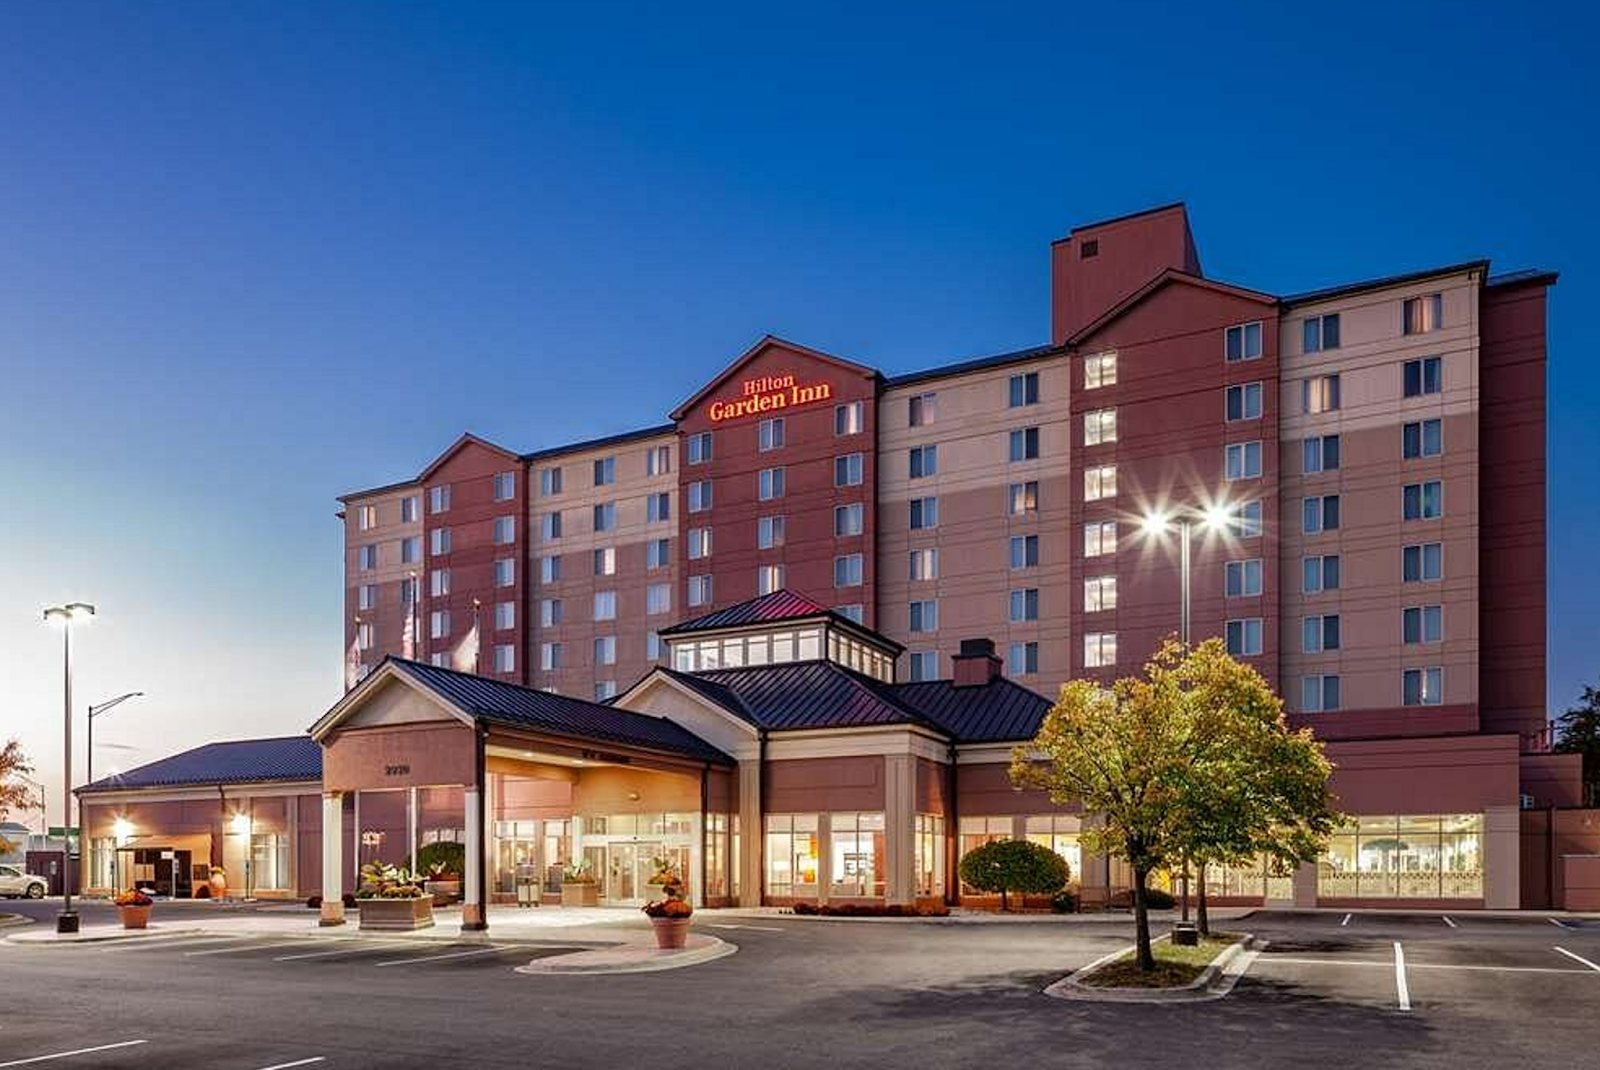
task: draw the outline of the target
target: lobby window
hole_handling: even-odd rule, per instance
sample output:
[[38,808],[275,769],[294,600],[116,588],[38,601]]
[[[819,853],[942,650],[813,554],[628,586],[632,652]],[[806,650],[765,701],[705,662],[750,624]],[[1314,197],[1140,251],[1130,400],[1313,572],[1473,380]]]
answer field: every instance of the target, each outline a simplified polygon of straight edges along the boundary
[[1442,359],[1439,355],[1403,362],[1403,393],[1406,398],[1440,393],[1442,389]]
[[592,509],[593,519],[593,531],[598,532],[605,532],[615,530],[617,523],[616,505],[613,501],[594,505]]
[[1229,363],[1256,359],[1262,356],[1262,324],[1257,322],[1228,327],[1225,332],[1225,359]]
[[1403,519],[1407,521],[1436,519],[1442,516],[1442,482],[1437,480],[1420,483],[1408,484],[1403,487]]
[[449,595],[451,588],[451,571],[446,568],[436,568],[429,571],[430,593],[431,597],[437,598]]
[[830,813],[830,897],[859,897],[882,898],[885,892],[886,852],[885,820],[883,812],[841,813]]
[[1403,642],[1409,645],[1438,643],[1443,641],[1443,618],[1441,605],[1423,605],[1403,608]]
[[1261,596],[1263,589],[1263,561],[1259,558],[1225,562],[1225,597],[1250,597]]
[[514,586],[516,573],[516,560],[508,559],[496,559],[493,564],[493,571],[494,585],[499,588]]
[[914,651],[909,654],[909,670],[911,682],[932,681],[938,679],[938,656],[936,652],[930,651]]
[[1009,567],[1014,570],[1036,567],[1039,563],[1039,539],[1037,535],[1027,535],[1025,536],[1012,536],[1009,540]]
[[561,558],[557,556],[546,556],[540,558],[541,582],[547,584],[557,583],[562,579],[561,564]]
[[1037,480],[1008,484],[1008,515],[1016,517],[1030,515],[1036,513],[1039,507],[1039,486]]
[[1086,501],[1100,500],[1117,496],[1117,465],[1102,465],[1088,468],[1084,472],[1084,497]]
[[[1013,835],[1013,819],[1009,816],[961,816],[958,823],[958,838],[959,856],[963,858],[972,851],[993,842],[1012,839]],[[985,895],[990,893],[984,893],[963,884],[960,890],[963,895]]]
[[774,897],[816,898],[818,891],[819,869],[819,818],[816,813],[804,814],[766,814],[765,873],[766,895]]
[[1039,592],[1037,588],[1027,588],[1025,589],[1013,589],[1008,593],[1009,611],[1009,619],[1011,623],[1019,623],[1037,621],[1039,613]]
[[369,610],[375,608],[377,597],[375,585],[365,584],[358,586],[358,609]]
[[758,549],[771,549],[783,546],[785,542],[785,517],[781,515],[762,516],[758,520]]
[[1084,596],[1084,612],[1105,611],[1115,609],[1117,605],[1117,579],[1115,575],[1105,575],[1086,578],[1083,582]]
[[357,646],[358,650],[365,651],[371,650],[375,645],[375,630],[373,625],[365,622],[357,623],[356,630]]
[[766,564],[758,566],[757,585],[758,595],[766,595],[771,594],[783,588],[785,579],[785,570],[783,564]]
[[511,644],[496,644],[493,649],[493,664],[495,673],[515,673],[515,646]]
[[377,526],[377,508],[373,505],[364,505],[357,508],[358,531],[367,531]]
[[1440,329],[1443,324],[1442,294],[1435,293],[1408,299],[1403,303],[1402,322],[1403,333],[1409,335],[1429,332]]
[[596,702],[604,702],[615,697],[618,692],[617,682],[613,679],[609,679],[596,682],[593,693]]
[[648,615],[656,615],[669,612],[671,608],[671,585],[663,583],[648,585],[646,593],[646,611]]
[[1227,620],[1225,629],[1227,652],[1235,657],[1260,655],[1263,649],[1264,631],[1264,622],[1262,618],[1243,618]]
[[763,501],[778,499],[784,497],[785,491],[785,469],[781,467],[776,467],[761,470],[758,475],[758,498]]
[[1085,446],[1117,442],[1118,437],[1117,422],[1117,408],[1109,408],[1087,412],[1084,417],[1083,440]]
[[601,636],[593,639],[594,665],[599,666],[605,666],[614,665],[616,661],[616,638],[612,636]]
[[646,519],[648,523],[668,522],[671,518],[671,495],[665,491],[648,495],[646,500],[647,508],[647,514]]
[[516,619],[516,603],[509,601],[502,601],[495,604],[494,624],[495,630],[508,630],[515,627]]
[[451,488],[449,483],[428,488],[430,514],[439,514],[449,511],[451,498]]
[[713,440],[711,431],[703,431],[688,436],[687,445],[687,460],[690,465],[700,464],[709,462],[713,456]]
[[922,478],[934,475],[937,471],[937,445],[925,445],[911,448],[908,455],[908,468],[909,478]]
[[507,545],[515,542],[515,517],[509,516],[495,517],[494,524],[494,542],[499,545]]
[[447,638],[451,632],[451,618],[449,610],[437,610],[430,613],[430,638],[435,639]]
[[1339,495],[1308,496],[1302,502],[1303,530],[1304,534],[1313,534],[1338,530],[1341,522],[1341,504]]
[[451,551],[451,528],[436,528],[430,532],[430,552],[432,556],[448,555]]
[[1117,640],[1116,633],[1087,633],[1084,638],[1084,665],[1089,668],[1106,667],[1112,666],[1116,663],[1117,651]]
[[1308,594],[1337,590],[1340,586],[1341,561],[1339,555],[1306,556],[1302,560],[1302,592]]
[[1328,350],[1340,348],[1340,318],[1338,312],[1326,315],[1309,317],[1303,321],[1303,351],[1308,354]]
[[540,623],[542,627],[548,628],[560,626],[563,622],[564,617],[563,608],[563,601],[559,599],[542,599],[540,606]]
[[1324,898],[1423,899],[1482,899],[1484,894],[1482,814],[1446,814],[1409,816],[1363,815],[1335,832],[1317,863],[1317,895]]
[[1403,458],[1410,459],[1439,456],[1442,452],[1442,420],[1436,418],[1420,421],[1408,422],[1403,425],[1402,444]]
[[834,458],[834,486],[839,487],[860,485],[863,480],[863,455],[858,452]]
[[863,503],[853,503],[848,505],[836,506],[834,510],[834,533],[836,537],[858,536],[863,533],[864,526]]
[[1240,504],[1233,512],[1233,524],[1235,536],[1242,538],[1261,537],[1264,527],[1262,502],[1257,499]]
[[1025,818],[1025,840],[1050,849],[1067,862],[1069,871],[1075,881],[1082,875],[1082,857],[1079,843],[1082,821],[1077,815],[1031,815]]
[[693,575],[688,578],[688,605],[692,607],[706,606],[712,602],[712,575]]
[[652,477],[664,475],[671,471],[670,460],[671,456],[670,447],[665,445],[649,448],[646,453],[646,475]]
[[1037,674],[1039,645],[1037,641],[1011,642],[1009,649],[1009,658],[1006,667],[1010,676]]
[[617,615],[617,605],[616,592],[612,590],[594,592],[593,600],[593,621],[608,621],[615,620]]
[[688,485],[687,492],[688,503],[687,508],[690,513],[706,511],[712,508],[713,501],[712,480],[701,480],[692,482]]
[[690,528],[686,535],[687,555],[690,560],[698,560],[710,556],[712,552],[712,528]]
[[1011,376],[1009,380],[1009,407],[1014,408],[1037,404],[1039,400],[1039,377],[1037,371]]
[[780,448],[785,444],[785,422],[783,417],[776,417],[761,420],[758,425],[758,451],[765,452]]
[[1338,614],[1308,616],[1302,619],[1302,652],[1309,654],[1340,650],[1340,618]]
[[938,627],[938,604],[936,600],[916,600],[909,603],[908,630],[912,633],[924,633],[936,631]]
[[930,529],[938,525],[938,498],[932,496],[920,498],[911,499],[909,503],[909,529],[914,530]]
[[516,477],[514,472],[500,472],[493,475],[493,497],[495,501],[511,501],[515,496]]
[[545,541],[553,541],[562,537],[562,514],[558,512],[543,515],[541,519],[541,538]]
[[553,497],[561,494],[563,489],[563,470],[559,467],[542,469],[540,473],[540,497]]
[[1260,382],[1245,384],[1241,384],[1227,387],[1225,393],[1225,417],[1227,421],[1238,421],[1258,419],[1262,416],[1263,402],[1263,388]]
[[908,426],[914,427],[931,425],[937,421],[937,394],[931,392],[913,396],[908,399]]
[[1116,553],[1117,545],[1116,521],[1102,521],[1085,524],[1083,528],[1083,556],[1093,557]]
[[1418,706],[1441,705],[1443,698],[1443,668],[1438,666],[1404,670],[1402,676],[1403,706]]
[[412,495],[404,497],[400,500],[400,523],[414,523],[419,519],[420,501],[417,496]]
[[833,606],[834,612],[857,624],[864,624],[864,605],[860,603],[852,603]]
[[552,671],[561,668],[563,664],[563,653],[562,644],[555,642],[541,643],[541,669],[545,671]]
[[1084,389],[1094,389],[1114,385],[1117,381],[1117,353],[1112,351],[1086,357],[1084,363]]
[[1302,381],[1302,412],[1306,414],[1317,414],[1339,410],[1341,404],[1340,377],[1337,373],[1315,377]]
[[290,868],[290,841],[288,836],[275,833],[252,833],[250,838],[251,852],[251,881],[255,889],[261,890],[282,891],[291,889],[289,874]]
[[1262,450],[1260,441],[1229,444],[1225,447],[1225,480],[1234,481],[1260,477],[1262,472]]
[[1009,450],[1008,457],[1011,462],[1037,459],[1039,455],[1039,428],[1031,428],[1012,430],[1009,434]]
[[919,581],[930,581],[938,578],[938,548],[925,548],[910,551],[908,556],[909,566],[909,580],[914,582]]
[[914,892],[917,897],[933,897],[942,895],[944,888],[945,842],[944,819],[938,815],[919,813],[914,817]]
[[377,568],[378,556],[378,547],[374,544],[367,544],[358,547],[358,570],[369,571]]
[[864,407],[862,402],[856,401],[834,406],[834,432],[837,437],[861,433],[864,429]]
[[1433,542],[1404,546],[1402,553],[1402,580],[1407,583],[1436,581],[1442,578],[1442,543]]
[[1340,677],[1336,675],[1311,675],[1301,679],[1301,712],[1329,712],[1339,710],[1341,703],[1341,692]]
[[1303,472],[1307,475],[1338,470],[1340,466],[1340,436],[1336,434],[1310,437],[1303,440]]
[[863,555],[858,553],[834,557],[834,587],[860,586],[863,581]]
[[592,574],[597,577],[614,575],[616,571],[616,551],[614,547],[601,547],[593,550],[591,555],[593,564]]

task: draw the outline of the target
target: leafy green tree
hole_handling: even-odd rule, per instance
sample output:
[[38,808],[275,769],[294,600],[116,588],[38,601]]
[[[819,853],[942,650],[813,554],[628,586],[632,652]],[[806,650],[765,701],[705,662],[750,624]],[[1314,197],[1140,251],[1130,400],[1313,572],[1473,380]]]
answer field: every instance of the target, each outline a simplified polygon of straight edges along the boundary
[[[33,808],[34,802],[26,785],[12,779],[16,776],[31,773],[32,767],[22,752],[17,740],[10,740],[0,750],[0,821],[6,820],[11,810],[27,811]],[[0,851],[9,852],[16,849],[17,845],[0,837]]]
[[1561,753],[1575,753],[1582,756],[1583,777],[1587,802],[1592,804],[1600,799],[1600,689],[1586,685],[1578,705],[1570,708],[1555,719],[1557,735],[1554,749]]
[[1008,893],[1052,895],[1066,886],[1071,877],[1068,863],[1053,851],[1031,841],[1000,840],[979,846],[961,859],[958,875],[963,883],[981,891],[1000,892],[1002,910],[1009,910]]

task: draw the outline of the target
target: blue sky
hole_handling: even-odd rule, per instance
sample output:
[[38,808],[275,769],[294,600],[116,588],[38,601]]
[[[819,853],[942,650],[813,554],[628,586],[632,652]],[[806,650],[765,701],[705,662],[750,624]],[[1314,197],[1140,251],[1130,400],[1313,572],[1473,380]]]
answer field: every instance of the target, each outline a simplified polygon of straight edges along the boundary
[[1580,316],[1597,302],[1595,72],[1583,48],[1597,27],[1583,8],[1340,4],[1335,17],[1303,5],[746,5],[688,10],[607,5],[276,3],[121,5],[41,2],[0,7],[0,683],[0,735],[20,734],[50,780],[60,775],[58,640],[38,623],[43,604],[88,597],[104,615],[80,645],[79,698],[88,703],[136,687],[151,693],[101,724],[100,768],[133,764],[212,737],[300,731],[340,692],[341,565],[335,494],[408,476],[465,428],[523,450],[651,423],[765,331],[898,371],[1047,340],[1048,243],[1075,224],[1171,200],[1187,200],[1208,274],[1279,293],[1487,255],[1502,269],[1539,266],[1563,271],[1551,302],[1551,694],[1557,708],[1597,675],[1591,612],[1600,588],[1591,560],[1600,499],[1589,493],[1600,386]]

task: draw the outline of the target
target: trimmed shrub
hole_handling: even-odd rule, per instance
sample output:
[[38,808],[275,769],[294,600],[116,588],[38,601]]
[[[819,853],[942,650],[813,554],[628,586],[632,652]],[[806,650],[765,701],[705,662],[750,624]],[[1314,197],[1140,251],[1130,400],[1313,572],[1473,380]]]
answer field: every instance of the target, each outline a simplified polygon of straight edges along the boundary
[[[1172,909],[1176,904],[1176,900],[1170,893],[1155,887],[1147,887],[1146,892],[1146,900],[1147,908],[1153,910],[1163,910]],[[1109,904],[1113,909],[1133,909],[1133,891],[1129,889],[1118,892],[1111,897]]]
[[345,908],[354,909],[357,905],[357,900],[355,894],[350,892],[345,892],[341,897],[341,902]]
[[1016,892],[1025,895],[1052,895],[1065,887],[1071,876],[1067,863],[1058,854],[1041,845],[1026,840],[998,840],[978,847],[961,859],[958,876],[964,884],[980,891],[1000,893],[1002,910],[1009,909],[1009,893]]
[[1079,898],[1077,892],[1069,888],[1059,892],[1052,898],[1051,907],[1052,911],[1059,914],[1077,913],[1079,908]]
[[313,894],[307,898],[305,905],[308,909],[319,910],[322,904],[322,896]]
[[211,899],[211,889],[209,883],[202,883],[192,887],[191,896],[194,899]]

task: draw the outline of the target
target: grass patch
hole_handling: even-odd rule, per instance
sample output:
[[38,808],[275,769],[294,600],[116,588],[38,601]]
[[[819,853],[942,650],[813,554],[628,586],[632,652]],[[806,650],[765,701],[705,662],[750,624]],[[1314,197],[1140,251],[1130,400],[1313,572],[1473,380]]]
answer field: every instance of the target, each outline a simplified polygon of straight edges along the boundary
[[1156,962],[1155,969],[1147,972],[1139,970],[1133,949],[1101,966],[1088,975],[1079,979],[1079,983],[1097,988],[1169,988],[1182,987],[1194,982],[1221,952],[1241,938],[1238,934],[1218,932],[1203,938],[1196,947],[1176,946],[1166,939],[1152,944],[1152,952]]

